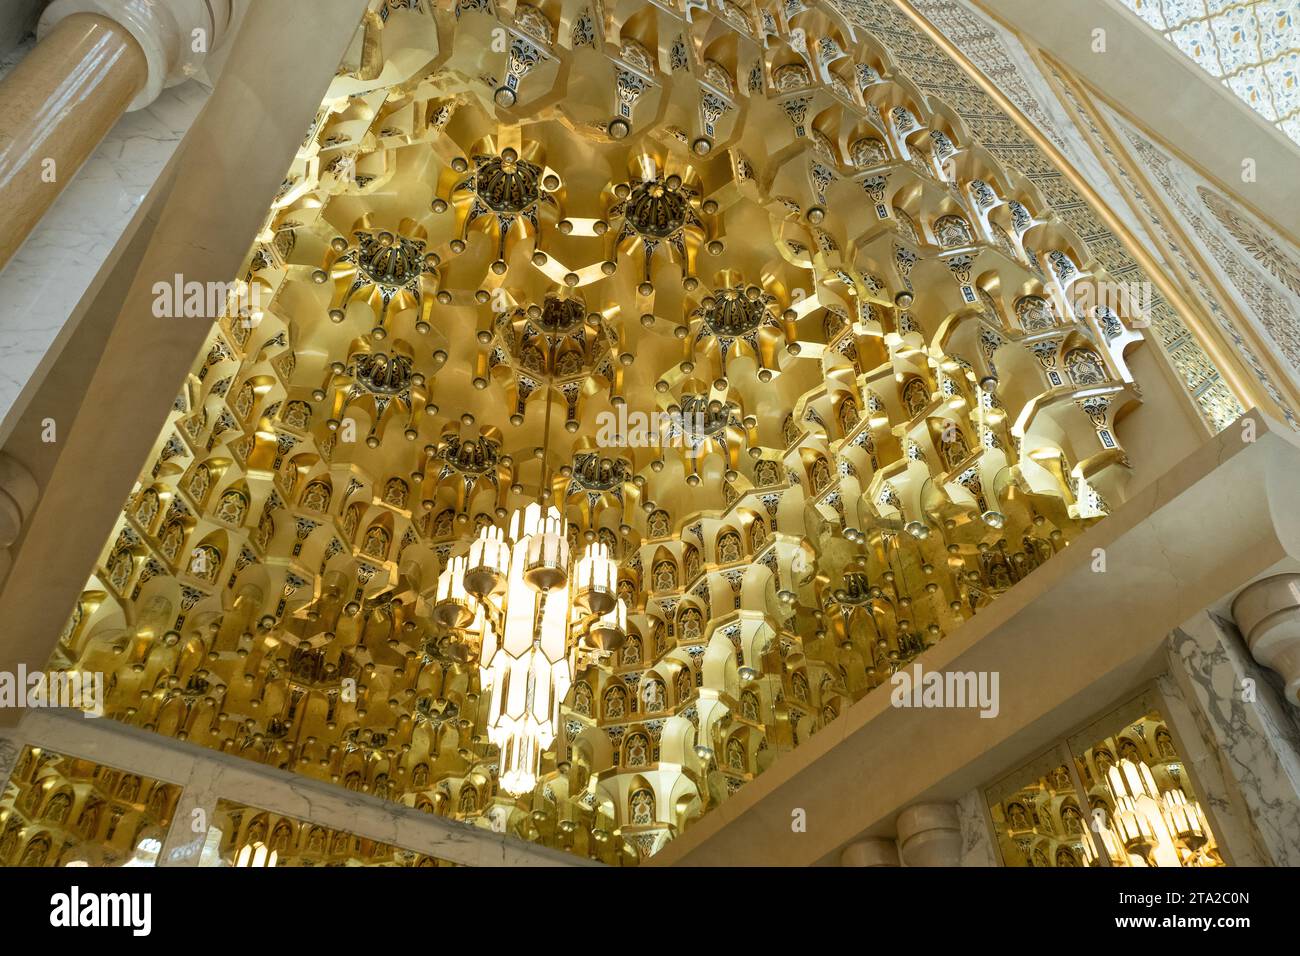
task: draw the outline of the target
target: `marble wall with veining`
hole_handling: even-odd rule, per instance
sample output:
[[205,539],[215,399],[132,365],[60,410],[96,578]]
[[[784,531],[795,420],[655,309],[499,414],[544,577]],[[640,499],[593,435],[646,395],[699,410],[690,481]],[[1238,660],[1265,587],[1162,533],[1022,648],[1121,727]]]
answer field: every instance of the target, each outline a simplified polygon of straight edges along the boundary
[[988,816],[987,808],[982,791],[977,788],[968,792],[957,802],[956,806],[962,842],[959,865],[966,867],[994,867],[1000,865]]
[[[1203,613],[1174,632],[1169,642],[1170,678],[1193,713],[1218,763],[1218,774],[1234,797],[1210,804],[1219,823],[1248,830],[1265,865],[1300,866],[1300,730],[1294,710],[1283,700],[1276,677],[1255,663],[1232,624]],[[1249,862],[1250,848],[1226,835],[1236,863]],[[1214,767],[1193,767],[1203,785],[1213,790]]]
[[[46,358],[60,344],[68,318],[92,283],[208,98],[209,89],[193,80],[166,90],[151,106],[125,115],[85,163],[0,274],[0,422],[21,409],[23,393]],[[35,41],[30,38],[0,61],[0,79],[28,52]]]
[[15,767],[22,748],[21,741],[15,737],[0,735],[0,793],[4,790]]

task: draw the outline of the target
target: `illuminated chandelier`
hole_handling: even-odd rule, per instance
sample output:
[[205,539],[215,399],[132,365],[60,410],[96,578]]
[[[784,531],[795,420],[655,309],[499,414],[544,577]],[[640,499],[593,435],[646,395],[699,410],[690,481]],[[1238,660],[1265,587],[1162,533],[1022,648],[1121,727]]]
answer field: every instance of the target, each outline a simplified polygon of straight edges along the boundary
[[[617,594],[617,564],[605,543],[592,542],[571,566],[567,522],[556,507],[547,504],[546,444],[542,448],[543,474],[538,500],[510,515],[508,536],[499,526],[484,526],[466,553],[451,559],[438,578],[434,615],[444,625],[479,643],[480,684],[490,696],[486,721],[488,740],[500,749],[500,783],[510,794],[521,795],[534,790],[544,753],[554,741],[560,725],[560,707],[573,682],[580,636],[596,652],[613,652],[626,638],[627,607]],[[549,438],[551,406],[548,393],[544,442]]]
[[1160,791],[1147,763],[1126,758],[1108,768],[1107,784],[1115,800],[1115,809],[1110,825],[1097,828],[1112,865],[1168,867],[1222,865],[1210,849],[1213,839],[1201,808],[1179,788]]
[[240,850],[233,865],[240,868],[263,867],[271,868],[277,865],[279,851],[271,850],[263,843],[259,841],[249,844],[245,844]]

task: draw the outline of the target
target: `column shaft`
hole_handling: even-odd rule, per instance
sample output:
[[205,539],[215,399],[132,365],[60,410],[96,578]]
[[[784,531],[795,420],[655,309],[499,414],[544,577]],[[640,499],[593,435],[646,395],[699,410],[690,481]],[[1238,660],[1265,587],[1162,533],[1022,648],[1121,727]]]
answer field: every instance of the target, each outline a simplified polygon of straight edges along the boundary
[[7,228],[0,233],[0,269],[5,264],[144,85],[149,72],[143,50],[128,31],[108,18],[79,12],[62,19],[14,69],[0,85],[0,209],[6,210]]
[[221,769],[213,763],[197,760],[176,807],[172,821],[160,852],[157,865],[161,867],[194,867],[199,866],[208,830],[212,824],[218,802],[216,784]]

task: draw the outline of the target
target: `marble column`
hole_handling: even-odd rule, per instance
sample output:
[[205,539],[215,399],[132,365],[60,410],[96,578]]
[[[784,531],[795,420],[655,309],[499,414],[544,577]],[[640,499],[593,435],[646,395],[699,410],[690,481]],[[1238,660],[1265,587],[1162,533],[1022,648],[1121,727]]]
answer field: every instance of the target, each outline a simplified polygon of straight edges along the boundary
[[1292,705],[1300,705],[1300,574],[1288,573],[1275,575],[1254,583],[1242,590],[1232,604],[1232,614],[1249,650],[1256,661],[1280,675],[1284,681],[1286,698]]
[[144,86],[148,70],[143,52],[127,30],[103,16],[80,13],[62,19],[0,85],[0,206],[9,211],[9,227],[0,234],[0,266],[7,262],[67,183]]
[[854,842],[845,847],[840,856],[840,865],[844,867],[898,867],[900,863],[898,847],[894,840],[883,838],[869,838]]
[[18,759],[23,747],[23,742],[15,731],[11,730],[0,734],[0,795],[2,795],[11,775],[17,764]]
[[220,43],[230,19],[230,0],[209,4],[202,0],[53,0],[40,19],[38,44],[0,83],[0,205],[7,213],[7,227],[0,235],[0,269],[7,262],[102,139],[126,111],[150,105],[163,88],[197,74],[208,53]]
[[914,804],[901,812],[896,824],[899,853],[903,865],[910,867],[958,866],[961,862],[963,839],[956,805],[947,803]]

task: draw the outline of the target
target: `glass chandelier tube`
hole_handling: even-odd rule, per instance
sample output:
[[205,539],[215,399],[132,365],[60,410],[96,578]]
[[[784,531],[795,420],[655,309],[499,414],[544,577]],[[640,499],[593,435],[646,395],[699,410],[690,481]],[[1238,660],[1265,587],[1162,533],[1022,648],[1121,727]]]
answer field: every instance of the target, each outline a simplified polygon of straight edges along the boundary
[[1205,834],[1201,823],[1200,810],[1196,803],[1188,800],[1185,793],[1179,788],[1165,792],[1166,804],[1166,817],[1171,831],[1192,850],[1198,849],[1205,841]]
[[589,544],[583,556],[577,563],[575,571],[575,590],[578,601],[594,614],[603,616],[613,610],[617,601],[617,566],[610,556],[608,547],[601,542]]
[[463,580],[465,589],[479,599],[494,591],[501,583],[507,573],[510,551],[501,528],[488,526],[483,528],[471,546],[467,557]]
[[1179,802],[1174,798],[1173,806],[1179,815],[1169,815],[1171,792],[1161,793],[1146,762],[1124,759],[1109,769],[1107,776],[1109,786],[1116,799],[1115,825],[1119,836],[1129,851],[1151,865],[1176,867],[1181,865],[1177,841],[1180,823],[1192,811],[1184,797],[1180,807],[1188,812],[1181,813]]
[[[554,508],[550,508],[531,524],[526,531],[527,545],[524,554],[523,576],[525,581],[538,592],[564,588],[568,577],[569,553],[566,524]],[[540,511],[541,505],[530,505],[525,514],[535,507]]]
[[436,620],[451,628],[463,628],[473,620],[476,610],[470,595],[466,589],[464,580],[467,562],[466,558],[462,556],[452,558],[437,580],[433,613]]
[[613,607],[605,614],[599,617],[590,624],[587,633],[588,642],[596,649],[606,652],[617,650],[625,641],[627,629],[627,607],[621,598],[616,598]]

